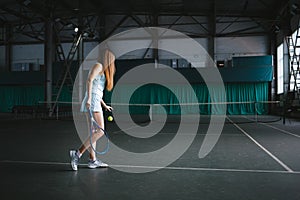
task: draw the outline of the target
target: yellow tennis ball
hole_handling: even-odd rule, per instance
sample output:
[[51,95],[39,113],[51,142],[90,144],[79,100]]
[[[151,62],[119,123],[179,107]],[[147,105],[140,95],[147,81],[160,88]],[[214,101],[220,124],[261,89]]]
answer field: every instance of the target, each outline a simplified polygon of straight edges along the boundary
[[113,117],[112,116],[108,116],[107,120],[108,118],[108,121],[112,122],[110,121],[113,121]]

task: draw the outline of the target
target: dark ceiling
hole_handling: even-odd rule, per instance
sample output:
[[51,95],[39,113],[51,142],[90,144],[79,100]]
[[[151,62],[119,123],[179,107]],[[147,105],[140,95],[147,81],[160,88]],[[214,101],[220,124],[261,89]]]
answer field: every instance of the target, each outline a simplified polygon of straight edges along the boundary
[[[76,25],[83,24],[91,29],[95,29],[99,32],[104,30],[106,37],[116,32],[119,27],[127,28],[138,26],[159,26],[171,28],[181,21],[185,21],[185,24],[181,23],[180,26],[193,24],[189,21],[173,17],[189,17],[206,31],[195,30],[190,34],[199,37],[211,34],[222,36],[238,34],[248,34],[252,35],[267,34],[278,28],[290,29],[289,22],[292,16],[299,11],[300,0],[105,0],[24,0],[0,0],[0,27],[3,29],[11,28],[11,32],[24,35],[22,41],[27,40],[30,42],[39,41],[43,41],[43,36],[45,32],[45,20],[50,19],[59,24],[58,28],[61,32],[65,31],[65,35],[70,35],[66,31]],[[229,30],[228,28],[240,23],[249,24],[241,28]],[[100,21],[105,17],[110,16],[110,21],[105,23]],[[161,18],[168,16],[173,22],[166,22]],[[215,24],[214,28],[209,24]],[[127,21],[130,18],[132,22]],[[69,38],[65,36],[66,41]],[[224,29],[228,29],[227,33]]]
[[110,14],[114,15],[139,14],[152,14],[156,13],[160,15],[207,15],[215,13],[216,16],[236,16],[253,17],[274,20],[278,16],[280,16],[289,5],[289,0],[205,0],[111,0],[107,1],[101,0],[24,0],[2,0],[0,4],[1,8],[1,22],[3,23],[7,22],[12,23],[16,22],[17,18],[31,14],[30,20],[36,21],[36,17],[46,17],[52,10],[54,17],[70,16],[68,17],[78,14],[86,15],[91,14]]

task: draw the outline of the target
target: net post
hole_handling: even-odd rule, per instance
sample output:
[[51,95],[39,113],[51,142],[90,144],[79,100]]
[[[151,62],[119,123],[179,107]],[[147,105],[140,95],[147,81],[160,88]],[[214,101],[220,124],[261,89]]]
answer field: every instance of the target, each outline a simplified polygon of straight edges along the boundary
[[255,122],[258,123],[258,114],[257,103],[258,102],[254,101],[255,111]]
[[283,103],[283,110],[282,115],[283,121],[283,125],[285,125],[286,121],[286,99],[284,96]]
[[56,120],[58,120],[59,106],[59,104],[57,104],[56,109]]
[[151,122],[153,119],[153,104],[150,104],[149,111],[149,118]]

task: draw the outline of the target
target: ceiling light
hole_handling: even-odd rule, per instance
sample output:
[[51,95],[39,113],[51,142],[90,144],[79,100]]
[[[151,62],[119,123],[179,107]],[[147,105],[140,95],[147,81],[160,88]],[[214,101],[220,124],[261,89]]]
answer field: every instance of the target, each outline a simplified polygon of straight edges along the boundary
[[31,2],[31,0],[26,0],[22,2],[24,3],[23,4],[26,6],[28,6]]

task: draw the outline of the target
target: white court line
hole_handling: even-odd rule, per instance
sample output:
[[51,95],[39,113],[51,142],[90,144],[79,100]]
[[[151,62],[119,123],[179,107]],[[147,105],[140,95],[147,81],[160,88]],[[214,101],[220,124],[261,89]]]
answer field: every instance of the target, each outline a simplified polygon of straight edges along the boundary
[[274,126],[268,124],[260,123],[261,124],[274,129],[284,133],[295,137],[300,138],[300,135],[297,135],[288,131],[278,128]]
[[232,122],[233,125],[237,128],[243,133],[251,140],[266,153],[271,157],[285,169],[289,172],[293,172],[294,171],[290,168],[274,155],[264,147],[252,137],[244,130],[236,124],[230,119],[228,117],[228,120]]
[[[144,166],[124,165],[118,165],[114,164],[116,165],[109,165],[109,166],[117,168],[134,168],[151,169],[155,169],[160,170],[158,169],[165,170],[163,169],[170,170],[176,170],[197,171],[206,171],[227,172],[232,172],[253,173],[265,173],[284,174],[300,174],[300,171],[291,171],[271,170],[259,170],[243,169],[239,169],[211,168],[207,168],[199,167],[201,168],[193,167],[173,167],[169,166],[165,167],[151,166]],[[64,162],[55,162],[51,161],[47,162],[43,161],[18,161],[6,160],[2,160],[0,163],[17,164],[25,164],[46,165],[70,165],[70,163]],[[79,164],[79,166],[87,166],[87,164]]]
[[134,126],[129,127],[125,129],[122,129],[121,131],[121,129],[117,131],[111,132],[114,134],[120,133],[126,131],[139,127],[140,126],[136,125]]

